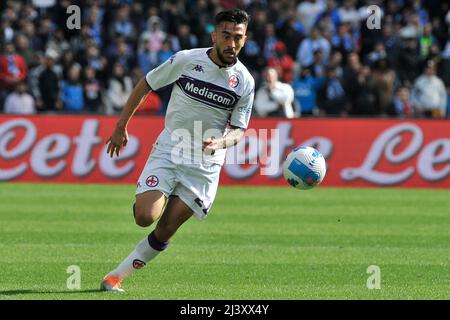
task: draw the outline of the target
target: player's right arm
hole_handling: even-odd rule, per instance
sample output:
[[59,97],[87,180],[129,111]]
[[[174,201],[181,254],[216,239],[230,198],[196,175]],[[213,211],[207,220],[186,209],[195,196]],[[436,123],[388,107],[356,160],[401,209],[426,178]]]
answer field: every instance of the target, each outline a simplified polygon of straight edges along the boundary
[[115,152],[118,157],[120,148],[126,146],[128,139],[127,126],[131,118],[137,109],[141,101],[150,90],[157,90],[176,81],[182,73],[184,66],[190,61],[186,50],[177,53],[161,65],[147,73],[146,78],[141,79],[132,92],[122,112],[119,120],[113,133],[106,143],[108,144],[107,152],[112,158]]
[[112,134],[105,143],[108,144],[107,152],[113,158],[114,153],[118,156],[121,147],[125,147],[128,141],[128,137],[127,128],[129,122],[135,112],[138,108],[141,101],[149,92],[151,89],[144,77],[138,83],[133,90],[124,107],[121,113],[120,118]]

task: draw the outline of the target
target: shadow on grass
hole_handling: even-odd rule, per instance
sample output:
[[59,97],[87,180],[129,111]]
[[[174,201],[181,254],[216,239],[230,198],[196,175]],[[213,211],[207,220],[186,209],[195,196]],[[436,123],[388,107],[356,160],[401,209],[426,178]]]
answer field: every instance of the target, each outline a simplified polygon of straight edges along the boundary
[[105,292],[98,289],[92,289],[90,290],[76,290],[56,291],[51,291],[31,290],[10,290],[0,291],[0,296],[10,296],[26,294],[75,294],[92,293],[96,293]]

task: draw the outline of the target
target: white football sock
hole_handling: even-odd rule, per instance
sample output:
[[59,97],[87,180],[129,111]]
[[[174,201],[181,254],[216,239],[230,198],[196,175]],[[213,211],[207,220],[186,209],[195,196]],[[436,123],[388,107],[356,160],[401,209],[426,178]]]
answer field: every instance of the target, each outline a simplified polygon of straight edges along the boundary
[[119,266],[108,274],[108,276],[113,276],[119,279],[120,281],[136,270],[143,268],[148,262],[156,257],[162,250],[156,250],[150,246],[148,236],[140,242],[127,258],[125,258]]

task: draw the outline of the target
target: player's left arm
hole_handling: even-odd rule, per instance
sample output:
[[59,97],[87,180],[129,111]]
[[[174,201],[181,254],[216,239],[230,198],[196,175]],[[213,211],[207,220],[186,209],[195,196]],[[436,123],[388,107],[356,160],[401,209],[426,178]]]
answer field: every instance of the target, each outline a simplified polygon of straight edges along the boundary
[[220,138],[209,138],[203,141],[203,148],[204,152],[208,154],[212,154],[215,150],[224,149],[231,147],[237,144],[241,140],[245,133],[245,129],[239,127],[231,126],[231,130],[224,136]]
[[231,147],[237,144],[242,138],[245,134],[245,131],[248,125],[251,114],[254,98],[254,84],[253,80],[250,84],[251,88],[246,95],[242,97],[234,109],[231,115],[230,122],[231,129],[223,137],[217,138],[210,138],[203,141],[203,149],[205,153],[209,154],[213,154],[215,150],[224,149]]

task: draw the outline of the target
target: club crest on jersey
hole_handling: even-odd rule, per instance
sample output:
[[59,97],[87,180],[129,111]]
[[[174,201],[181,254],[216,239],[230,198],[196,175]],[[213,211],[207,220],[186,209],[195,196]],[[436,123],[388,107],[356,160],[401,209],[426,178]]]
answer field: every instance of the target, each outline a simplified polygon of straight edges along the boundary
[[147,177],[146,181],[146,185],[149,187],[155,187],[159,184],[159,180],[157,176],[153,175],[152,175],[148,177]]
[[239,78],[235,75],[234,74],[230,76],[228,80],[229,85],[233,88],[236,88],[239,84]]
[[143,268],[146,264],[146,263],[140,260],[136,259],[134,260],[133,261],[133,268],[135,269],[139,269]]

